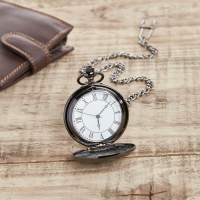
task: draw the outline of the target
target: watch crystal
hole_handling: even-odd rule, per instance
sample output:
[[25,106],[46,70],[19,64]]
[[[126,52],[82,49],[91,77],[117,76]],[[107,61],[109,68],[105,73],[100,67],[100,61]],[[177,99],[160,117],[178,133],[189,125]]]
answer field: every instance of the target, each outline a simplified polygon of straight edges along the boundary
[[85,139],[89,141],[98,142],[102,141],[112,136],[119,128],[121,124],[122,120],[122,111],[121,106],[118,100],[114,96],[107,92],[99,90],[95,90],[87,93],[80,97],[76,103],[73,109],[72,114],[72,122],[75,129],[80,136]]

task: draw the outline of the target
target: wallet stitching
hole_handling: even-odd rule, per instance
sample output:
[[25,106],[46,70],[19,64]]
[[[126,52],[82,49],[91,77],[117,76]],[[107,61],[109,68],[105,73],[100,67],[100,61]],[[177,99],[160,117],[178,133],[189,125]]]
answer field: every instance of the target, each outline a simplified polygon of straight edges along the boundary
[[6,76],[1,80],[2,83],[8,79],[9,78],[20,69],[29,62],[26,61],[24,62],[16,68]]
[[28,57],[34,68],[34,71],[37,71],[37,66],[34,59],[27,53],[19,48],[9,43],[6,39],[8,36],[13,35],[15,35],[13,33],[9,33],[7,34],[2,37],[2,42],[3,42],[7,45],[18,51],[27,57]]
[[[11,35],[18,35],[23,37],[38,45],[43,50],[46,55],[47,59],[47,64],[49,64],[51,60],[51,58],[48,50],[43,44],[36,40],[28,36],[21,33],[11,33],[13,32],[9,33],[3,36],[2,39],[3,42],[6,42],[6,44],[13,47],[14,45],[11,44],[5,39]],[[37,71],[37,67],[35,63],[34,71],[36,72]],[[22,50],[20,48],[21,51],[19,51],[25,55],[28,55],[25,51],[26,54],[24,54]],[[20,49],[17,46],[15,49],[17,50],[16,48]],[[29,54],[29,59],[30,59],[30,55]],[[34,60],[33,57],[32,59]],[[36,66],[36,70],[35,68]]]
[[[64,32],[69,28],[71,28],[71,25],[70,25],[63,21],[57,18],[47,14],[34,10],[21,6],[13,4],[8,2],[0,1],[0,2],[12,5],[13,6],[18,7],[22,9],[28,10],[42,15],[46,16],[55,20],[66,26],[67,28],[63,30],[58,33],[50,40],[49,41],[45,46],[46,47],[51,46],[49,45],[53,43],[52,42],[56,39]],[[26,64],[27,64],[27,61],[26,61],[21,64],[10,73],[6,76],[0,81],[2,83],[4,82],[9,78],[21,68]]]
[[48,50],[45,45],[44,45],[38,41],[28,36],[21,33],[13,33],[13,35],[19,35],[31,41],[32,42],[33,42],[42,48],[42,49],[46,55],[47,57],[47,64],[49,64],[51,60],[50,54]]
[[61,31],[54,36],[45,46],[45,47],[49,47],[55,39],[59,37],[62,33],[66,31],[68,29],[65,29]]

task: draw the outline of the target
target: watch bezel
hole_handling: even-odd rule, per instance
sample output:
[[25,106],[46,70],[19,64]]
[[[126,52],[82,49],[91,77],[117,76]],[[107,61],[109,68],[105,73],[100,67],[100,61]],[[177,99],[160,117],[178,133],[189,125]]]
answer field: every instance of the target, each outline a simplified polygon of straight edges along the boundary
[[[85,85],[83,86],[74,92],[69,98],[65,106],[64,113],[64,120],[65,126],[68,131],[68,132],[72,138],[81,144],[87,146],[95,146],[101,144],[113,143],[114,142],[121,137],[127,126],[129,117],[129,113],[127,104],[123,97],[118,91],[111,87],[107,85],[100,83],[93,83],[95,84]],[[95,89],[98,90],[102,90],[107,92],[114,96],[118,101],[121,106],[122,112],[122,120],[120,126],[116,132],[110,137],[106,139],[99,142],[90,141],[83,138],[78,134],[73,125],[72,119],[72,115],[73,109],[76,103],[81,96]]]

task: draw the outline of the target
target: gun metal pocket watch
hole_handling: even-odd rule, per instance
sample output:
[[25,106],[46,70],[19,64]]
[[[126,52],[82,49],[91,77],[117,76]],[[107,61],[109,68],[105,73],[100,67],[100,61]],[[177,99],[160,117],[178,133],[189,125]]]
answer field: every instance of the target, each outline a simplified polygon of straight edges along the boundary
[[[103,56],[88,63],[81,68],[81,75],[77,78],[77,82],[82,86],[70,96],[65,106],[64,113],[64,120],[66,128],[72,138],[81,144],[87,146],[88,148],[76,152],[72,155],[79,161],[97,162],[121,157],[127,155],[135,149],[135,145],[131,143],[114,143],[124,132],[127,126],[129,118],[129,113],[128,108],[133,100],[148,93],[153,89],[153,82],[149,79],[143,76],[139,77],[117,80],[118,76],[125,70],[125,65],[122,63],[111,63],[106,65],[99,70],[94,70],[93,66],[99,63],[100,61],[120,57],[132,59],[146,59],[156,57],[158,53],[157,49],[148,44],[147,41],[154,29],[156,21],[154,20],[152,27],[146,27],[143,20],[140,27],[141,29],[139,37],[140,39],[139,43],[150,51],[150,55],[134,55],[122,52],[118,53],[114,53],[107,56]],[[111,79],[114,83],[125,84],[135,81],[142,81],[146,83],[147,87],[141,91],[132,94],[125,100],[122,95],[112,87],[101,83],[104,78],[104,74],[102,73],[114,67],[117,67],[117,71],[112,74]],[[151,29],[147,37],[142,37],[143,29]],[[86,78],[88,82],[82,83],[81,78]],[[99,80],[95,81],[93,77],[100,76]]]

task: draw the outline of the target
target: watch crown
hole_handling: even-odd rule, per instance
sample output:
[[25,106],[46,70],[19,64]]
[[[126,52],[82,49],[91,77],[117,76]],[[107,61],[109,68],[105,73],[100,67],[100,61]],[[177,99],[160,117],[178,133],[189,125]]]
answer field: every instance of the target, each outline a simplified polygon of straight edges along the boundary
[[[94,78],[97,74],[101,75],[101,78],[95,82],[99,82],[97,83],[101,82],[104,78],[104,75],[100,72],[95,72],[94,67],[93,69],[92,65],[88,65],[83,73],[84,74],[82,74],[77,78],[77,82],[82,85],[90,84],[94,83]],[[84,77],[88,79],[88,83],[87,81],[85,84],[81,82],[80,83],[80,79],[83,77]]]
[[89,75],[93,74],[94,72],[94,68],[92,66],[88,66],[90,67],[87,67],[85,72]]

